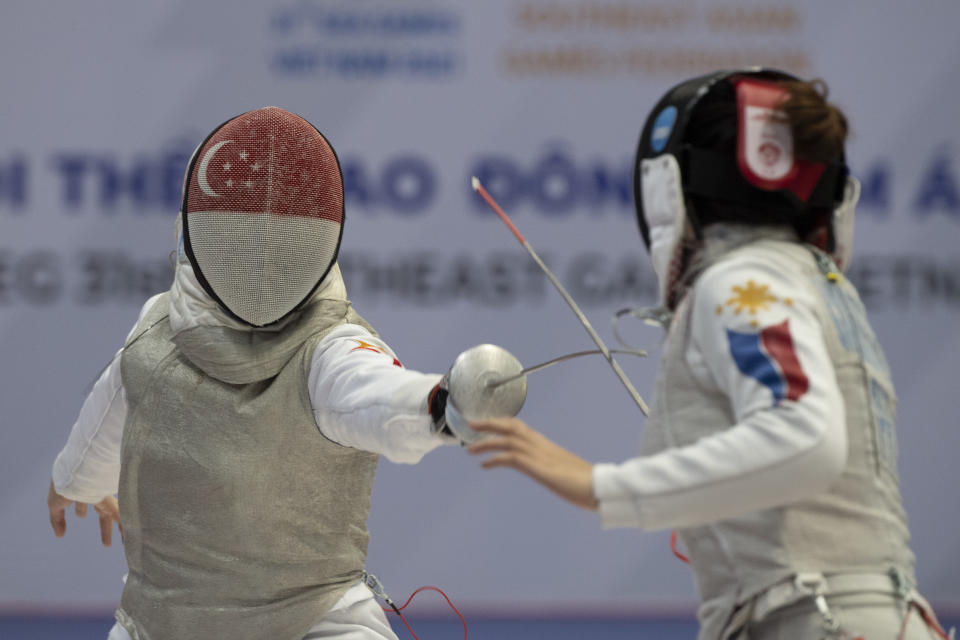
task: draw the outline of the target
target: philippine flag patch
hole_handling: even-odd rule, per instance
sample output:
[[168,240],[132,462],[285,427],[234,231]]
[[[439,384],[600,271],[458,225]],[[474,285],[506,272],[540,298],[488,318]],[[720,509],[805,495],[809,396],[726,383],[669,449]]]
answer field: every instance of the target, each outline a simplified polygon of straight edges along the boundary
[[774,404],[778,404],[784,399],[796,401],[809,389],[809,381],[797,357],[790,332],[788,320],[784,320],[782,323],[765,328],[758,333],[743,333],[727,329],[731,355],[742,373],[758,381],[770,390],[774,399]]

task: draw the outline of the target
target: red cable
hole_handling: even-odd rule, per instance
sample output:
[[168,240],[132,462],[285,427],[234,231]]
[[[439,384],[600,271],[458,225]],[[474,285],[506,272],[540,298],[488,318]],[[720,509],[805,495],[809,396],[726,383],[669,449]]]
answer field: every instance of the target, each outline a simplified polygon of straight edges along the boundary
[[922,618],[929,628],[933,630],[937,635],[945,640],[949,640],[949,635],[943,628],[935,618],[931,616],[925,608],[916,605]]
[[916,603],[916,601],[908,601],[907,611],[903,620],[898,640],[903,640],[906,635],[909,617],[915,607],[918,611],[922,619],[927,626],[929,630],[933,631],[936,635],[944,640],[949,640],[950,636],[943,628],[936,619],[930,615],[926,608]]
[[467,624],[465,618],[455,606],[447,595],[439,588],[432,586],[422,586],[414,591],[403,605],[399,607],[388,608],[380,606],[387,613],[394,611],[401,619],[413,638],[419,640],[401,612],[401,611],[408,606],[417,594],[425,590],[431,590],[439,593],[446,601],[451,608],[457,615],[463,625],[464,631],[464,640],[467,640]]
[[906,633],[908,624],[913,607],[912,604],[908,603],[906,612],[903,619],[900,631],[898,636],[898,640],[904,640]]
[[690,562],[689,558],[678,550],[678,533],[675,528],[671,533],[670,545],[673,553],[678,559],[687,564],[691,563]]
[[[397,608],[396,612],[406,627],[408,631],[415,640],[419,640],[407,621]],[[385,609],[385,611],[391,611],[391,609]]]

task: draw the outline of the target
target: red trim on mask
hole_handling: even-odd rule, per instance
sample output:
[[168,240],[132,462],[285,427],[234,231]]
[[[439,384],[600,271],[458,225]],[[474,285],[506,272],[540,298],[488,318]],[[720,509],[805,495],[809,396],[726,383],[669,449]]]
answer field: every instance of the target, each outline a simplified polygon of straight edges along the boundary
[[789,121],[779,107],[789,96],[789,91],[778,83],[744,77],[735,81],[737,99],[738,123],[737,161],[739,170],[746,180],[758,188],[770,191],[787,189],[803,202],[807,201],[813,192],[826,168],[824,164],[799,161],[795,159],[793,151],[793,139]]

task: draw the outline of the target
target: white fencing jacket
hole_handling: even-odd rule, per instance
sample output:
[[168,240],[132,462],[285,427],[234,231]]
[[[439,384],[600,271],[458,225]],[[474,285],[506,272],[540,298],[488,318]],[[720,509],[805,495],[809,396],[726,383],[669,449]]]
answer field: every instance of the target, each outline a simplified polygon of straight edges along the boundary
[[[701,525],[748,512],[783,504],[823,492],[843,470],[847,454],[844,405],[819,321],[813,312],[815,301],[809,297],[806,276],[774,265],[760,266],[749,253],[741,253],[705,270],[689,293],[687,303],[695,309],[683,356],[705,391],[722,393],[728,400],[736,423],[715,426],[715,432],[688,446],[669,448],[652,455],[633,458],[619,464],[596,464],[593,470],[594,487],[604,528],[628,526],[651,530]],[[736,349],[732,347],[731,335],[753,335],[788,322],[796,371],[785,373],[806,378],[803,394],[781,398],[783,379],[757,378],[743,372]],[[729,244],[728,238],[706,236],[707,246]],[[770,240],[789,239],[788,231],[781,237],[768,231],[760,232]],[[714,234],[724,230],[718,226],[706,228]]]

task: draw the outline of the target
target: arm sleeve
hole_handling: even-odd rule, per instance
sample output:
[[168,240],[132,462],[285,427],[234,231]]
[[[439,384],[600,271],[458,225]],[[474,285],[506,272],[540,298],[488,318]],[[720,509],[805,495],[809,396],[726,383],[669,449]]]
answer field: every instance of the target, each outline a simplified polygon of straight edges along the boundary
[[718,265],[704,273],[693,292],[691,330],[684,356],[701,385],[720,390],[729,400],[736,424],[716,426],[715,433],[690,444],[618,464],[599,464],[594,466],[594,486],[604,527],[633,526],[648,529],[697,526],[810,497],[827,489],[843,470],[848,452],[843,402],[815,310],[815,294],[803,276],[741,257]]
[[[55,490],[65,497],[79,502],[96,503],[108,495],[116,494],[118,488],[120,471],[122,433],[127,411],[121,376],[121,351],[117,352],[106,369],[102,373],[85,400],[65,446],[58,455],[53,465],[52,478]],[[147,301],[141,311],[138,323],[152,306],[158,295]]]
[[413,464],[417,462],[432,449],[455,440],[432,433],[432,421],[427,406],[430,393],[443,376],[436,374],[427,374],[405,369],[387,344],[359,325],[345,324],[335,329],[318,344],[313,354],[309,377],[309,392],[316,423],[322,434],[338,444],[383,455],[393,462]]

